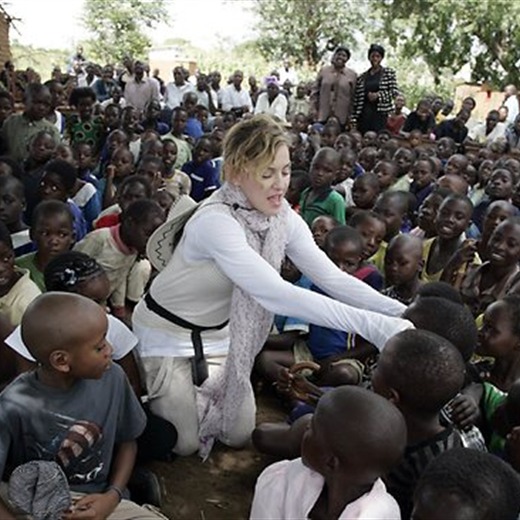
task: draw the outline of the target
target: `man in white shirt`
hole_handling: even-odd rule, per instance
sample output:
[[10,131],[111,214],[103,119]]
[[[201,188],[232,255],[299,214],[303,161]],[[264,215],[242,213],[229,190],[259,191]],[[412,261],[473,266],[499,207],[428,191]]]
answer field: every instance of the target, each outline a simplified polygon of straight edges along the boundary
[[124,92],[124,96],[127,106],[132,106],[142,113],[147,105],[153,100],[160,101],[160,95],[158,86],[156,81],[144,76],[145,68],[144,63],[137,61],[134,65],[134,77],[126,82]]
[[174,81],[166,84],[165,89],[164,100],[165,108],[172,110],[182,104],[183,96],[187,93],[195,90],[192,84],[187,81],[186,80],[183,68],[179,66],[173,69],[173,75]]
[[496,110],[491,110],[487,115],[485,123],[481,123],[477,125],[470,131],[468,135],[470,139],[476,141],[480,144],[487,144],[499,139],[504,139],[507,126],[505,123],[499,122],[499,112]]
[[253,108],[252,102],[249,94],[246,90],[242,88],[242,84],[244,77],[242,71],[238,70],[233,73],[233,83],[223,90],[222,101],[222,110],[225,112],[232,111],[236,112],[240,115],[247,112],[251,112]]
[[276,76],[271,76],[266,79],[266,92],[262,92],[258,97],[254,113],[257,114],[267,114],[277,118],[281,121],[286,122],[286,117],[288,105],[287,97],[282,93],[280,92],[280,88]]
[[505,99],[503,105],[508,108],[508,113],[506,123],[512,124],[519,112],[519,104],[517,94],[517,90],[516,86],[511,84],[512,85],[507,85],[504,89]]

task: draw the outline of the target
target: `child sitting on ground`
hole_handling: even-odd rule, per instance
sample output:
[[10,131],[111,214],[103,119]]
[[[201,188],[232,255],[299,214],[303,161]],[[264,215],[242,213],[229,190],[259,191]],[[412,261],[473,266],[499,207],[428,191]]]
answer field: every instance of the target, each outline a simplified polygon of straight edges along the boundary
[[519,477],[509,465],[492,455],[473,450],[458,448],[443,453],[430,464],[419,480],[414,495],[414,505],[412,518],[419,520],[467,519],[476,520],[498,519],[505,520],[517,520],[520,510],[520,484]]
[[190,176],[175,167],[177,156],[177,152],[178,148],[176,142],[170,138],[165,138],[163,141],[163,150],[162,157],[164,165],[165,165],[164,178],[165,185],[169,192],[177,196],[180,195],[189,195],[191,191],[192,187]]
[[135,167],[132,152],[127,148],[122,146],[115,149],[105,170],[105,177],[99,182],[99,191],[102,196],[102,207],[107,208],[114,204],[118,188],[124,179],[134,173]]
[[408,217],[409,203],[409,196],[406,192],[396,191],[390,191],[380,195],[374,207],[374,212],[380,215],[386,224],[386,234],[377,251],[369,260],[372,263],[377,267],[380,272],[384,272],[384,259],[388,243],[396,236],[402,232],[409,232],[410,222]]
[[358,155],[358,162],[361,167],[365,173],[372,172],[378,159],[378,151],[376,147],[365,147],[361,149]]
[[193,151],[193,160],[189,161],[182,166],[182,171],[190,177],[191,185],[190,195],[197,203],[208,197],[220,187],[220,181],[218,171],[211,160],[212,156],[212,147],[211,140],[206,137],[201,137],[197,142]]
[[399,507],[387,493],[381,478],[393,468],[402,456],[406,440],[406,429],[402,416],[392,404],[364,389],[351,387],[332,390],[321,399],[301,446],[301,458],[291,461],[282,461],[268,467],[259,477],[256,485],[250,518],[261,520],[287,518],[353,518],[379,520],[396,520],[400,518]]
[[27,159],[24,164],[24,172],[20,179],[24,185],[25,197],[27,206],[25,212],[27,221],[30,222],[34,208],[40,200],[39,195],[39,191],[42,178],[46,164],[54,155],[57,143],[52,133],[48,130],[44,130],[37,133],[30,142],[29,147],[29,154]]
[[436,169],[433,160],[429,158],[425,158],[419,160],[414,163],[412,171],[413,181],[410,186],[410,193],[414,195],[415,199],[415,203],[413,208],[414,214],[424,201],[431,193],[435,187],[435,173]]
[[466,196],[453,194],[444,199],[439,209],[436,221],[437,236],[425,241],[423,245],[423,252],[424,268],[422,272],[421,279],[426,282],[443,280],[449,283],[457,283],[457,278],[464,273],[468,265],[474,261],[479,262],[475,257],[476,245],[475,241],[464,241],[464,233],[469,225],[473,208],[471,202]]
[[413,150],[406,148],[398,148],[394,154],[393,160],[397,165],[397,181],[394,186],[394,191],[409,191],[411,180],[411,173],[415,158],[415,154]]
[[375,212],[367,211],[358,211],[349,221],[349,225],[358,230],[363,241],[363,249],[362,256],[364,261],[369,261],[377,253],[380,248],[386,233],[386,223],[382,217]]
[[401,302],[408,306],[415,298],[418,290],[421,285],[420,274],[423,266],[422,253],[422,242],[419,238],[408,235],[398,235],[392,239],[387,248],[384,261],[386,288],[382,293]]
[[418,480],[428,464],[444,451],[461,445],[461,437],[451,426],[445,427],[440,423],[440,411],[461,389],[464,383],[465,365],[461,355],[450,342],[433,333],[423,330],[407,330],[396,335],[389,340],[382,351],[376,368],[372,376],[372,385],[375,392],[395,403],[403,414],[407,425],[408,439],[404,456],[399,465],[388,473],[385,479],[389,492],[398,501],[403,519],[409,519],[412,511],[412,495]]
[[507,392],[513,383],[520,378],[520,328],[520,295],[509,295],[489,305],[484,314],[483,324],[479,334],[479,343],[476,351],[480,355],[495,358],[491,368],[488,362],[477,364],[482,380],[490,382],[501,390]]
[[[351,335],[344,331],[336,330],[321,326],[309,324],[309,334],[306,344],[301,346],[296,354],[289,350],[273,354],[265,351],[262,357],[262,364],[266,373],[275,374],[281,368],[288,368],[298,360],[312,360],[320,364],[321,368],[315,375],[315,383],[322,386],[338,386],[346,384],[360,384],[362,375],[362,365],[356,361],[344,359],[344,355],[353,347],[350,341]],[[324,251],[335,264],[343,271],[353,275],[357,271],[361,261],[362,243],[360,236],[355,230],[347,226],[339,226],[331,230],[325,237]],[[311,285],[310,289],[320,294],[324,294],[317,286]],[[273,364],[278,366],[278,370],[273,368]]]
[[153,194],[151,185],[148,179],[142,176],[135,175],[131,175],[122,180],[116,199],[116,203],[102,211],[98,218],[94,223],[94,228],[99,229],[105,227],[110,227],[119,224],[121,213],[134,201],[142,199],[151,199]]
[[96,189],[99,187],[99,179],[94,174],[94,170],[96,165],[92,147],[90,144],[81,141],[72,146],[72,151],[75,164],[77,168],[78,175],[78,179],[93,184]]
[[325,240],[327,235],[331,230],[340,225],[335,219],[326,215],[315,218],[311,225],[311,230],[314,240],[320,249],[324,249]]
[[352,188],[354,181],[353,177],[357,154],[349,148],[343,148],[338,150],[340,155],[340,165],[335,182],[334,189],[339,193],[345,197],[345,203],[347,208],[353,204],[352,195]]
[[16,266],[29,271],[32,280],[43,293],[46,289],[43,275],[45,268],[52,259],[71,248],[75,239],[73,225],[73,217],[68,205],[60,201],[48,200],[40,203],[34,211],[30,235],[36,246],[36,251],[22,256],[16,260]]
[[469,164],[469,160],[465,155],[459,154],[453,154],[448,160],[444,168],[444,173],[448,175],[457,175],[463,177],[465,176],[466,170]]
[[474,264],[468,267],[461,283],[460,290],[464,302],[470,309],[475,317],[481,314],[492,303],[502,298],[507,294],[520,293],[520,217],[511,217],[498,225],[492,234],[487,246],[488,260],[479,266]]
[[435,237],[437,233],[435,223],[440,206],[446,197],[452,194],[452,192],[444,188],[435,187],[433,192],[427,197],[418,209],[417,220],[417,226],[410,231],[411,236],[416,236],[422,239],[427,239]]
[[10,233],[4,223],[0,221],[0,313],[5,316],[13,327],[19,324],[26,309],[30,302],[40,294],[40,291],[36,285],[30,278],[28,271],[15,266],[15,257]]
[[[114,512],[124,518],[139,516],[145,520],[161,517],[124,499],[126,486],[135,461],[136,447],[135,440],[142,432],[146,423],[146,417],[122,370],[111,362],[112,346],[106,341],[107,318],[100,306],[84,297],[75,294],[49,293],[41,296],[29,307],[22,323],[22,338],[30,353],[39,363],[37,370],[20,375],[0,397],[0,415],[2,424],[0,469],[4,479],[9,476],[9,471],[32,460],[54,460],[60,465],[71,487],[74,511],[55,511],[56,517],[63,515],[74,517],[79,512],[106,519]],[[0,500],[0,516],[6,520],[15,518],[20,514],[7,499]]]
[[40,200],[58,200],[67,203],[73,216],[74,234],[76,240],[80,240],[87,234],[87,224],[81,208],[70,198],[77,182],[77,175],[76,168],[70,164],[59,159],[55,159],[46,165],[42,178],[39,192],[40,196]]
[[339,155],[333,148],[326,147],[320,149],[313,158],[310,171],[310,187],[303,191],[300,200],[300,214],[310,227],[316,217],[323,215],[328,215],[332,217],[341,224],[345,224],[345,202],[343,197],[338,193],[332,189],[332,185],[336,179],[340,164]]
[[25,207],[25,200],[24,187],[20,180],[10,175],[2,175],[0,178],[0,220],[4,222],[11,234],[15,254],[16,258],[35,249],[29,235],[29,228],[25,223],[23,219],[23,215]]
[[441,160],[442,165],[445,166],[450,157],[456,154],[457,146],[455,142],[452,138],[448,137],[443,137],[437,141],[436,144],[437,157]]
[[492,234],[498,225],[507,219],[518,215],[518,210],[514,205],[506,201],[499,200],[491,203],[488,207],[484,216],[482,229],[482,233],[478,242],[477,250],[480,257],[483,261],[488,260],[488,254],[487,247]]
[[[127,279],[132,268],[139,255],[145,255],[147,240],[158,226],[164,222],[164,214],[162,208],[154,201],[147,199],[132,202],[121,216],[121,223],[113,227],[98,229],[88,234],[82,241],[77,243],[74,249],[95,258],[105,271],[110,281],[110,293],[109,302],[116,316],[126,318]],[[143,292],[148,280],[143,280],[142,287]]]
[[348,221],[351,218],[360,210],[372,210],[380,193],[379,182],[377,176],[373,173],[365,173],[355,178],[352,188],[352,193],[353,205],[346,209],[346,215]]
[[473,213],[472,220],[479,230],[482,231],[483,218],[488,206],[494,201],[499,200],[511,201],[515,183],[514,175],[508,170],[504,169],[495,169],[492,173],[486,188],[486,195],[475,208]]
[[387,160],[377,162],[374,168],[373,173],[377,175],[379,184],[380,192],[391,191],[395,191],[394,185],[396,185],[397,175],[397,166],[395,162]]

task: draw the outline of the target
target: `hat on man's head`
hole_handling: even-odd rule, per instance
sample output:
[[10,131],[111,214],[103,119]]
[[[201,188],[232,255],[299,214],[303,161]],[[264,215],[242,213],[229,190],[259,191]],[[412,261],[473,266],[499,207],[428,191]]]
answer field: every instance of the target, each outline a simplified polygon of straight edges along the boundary
[[266,87],[270,85],[274,85],[278,87],[280,86],[279,81],[277,77],[273,75],[272,75],[265,78],[265,83]]

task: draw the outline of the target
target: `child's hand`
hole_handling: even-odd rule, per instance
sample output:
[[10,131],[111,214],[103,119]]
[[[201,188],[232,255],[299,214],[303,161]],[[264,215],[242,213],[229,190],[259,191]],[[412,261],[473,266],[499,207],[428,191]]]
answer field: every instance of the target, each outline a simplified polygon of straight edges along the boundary
[[111,492],[107,492],[102,494],[93,494],[84,496],[76,502],[71,510],[63,515],[63,520],[104,520],[113,513],[120,501],[117,493]]
[[466,430],[475,424],[479,416],[479,408],[472,396],[464,394],[459,394],[449,403],[447,407],[450,417],[457,426],[463,430]]
[[279,372],[277,381],[275,383],[276,388],[280,393],[290,395],[291,393],[292,385],[294,377],[287,368],[282,368]]
[[105,174],[107,180],[113,180],[115,176],[116,170],[115,166],[110,164],[106,167]]
[[474,259],[475,254],[477,251],[477,241],[473,239],[466,239],[455,253],[450,261],[457,265],[461,266],[467,263],[471,263]]

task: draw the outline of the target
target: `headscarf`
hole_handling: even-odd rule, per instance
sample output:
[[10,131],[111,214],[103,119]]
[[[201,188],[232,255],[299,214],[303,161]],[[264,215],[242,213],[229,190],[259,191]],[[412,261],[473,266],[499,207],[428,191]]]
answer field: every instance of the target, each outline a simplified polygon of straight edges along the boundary
[[375,52],[379,53],[384,59],[385,53],[385,48],[378,44],[371,44],[368,51],[368,56],[370,59],[370,55],[374,52]]
[[351,56],[351,54],[350,49],[343,45],[339,45],[334,51],[334,55],[335,55],[340,51],[342,51],[346,53],[348,57],[349,60]]

